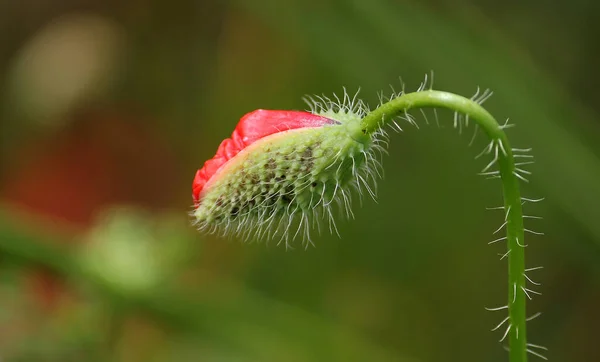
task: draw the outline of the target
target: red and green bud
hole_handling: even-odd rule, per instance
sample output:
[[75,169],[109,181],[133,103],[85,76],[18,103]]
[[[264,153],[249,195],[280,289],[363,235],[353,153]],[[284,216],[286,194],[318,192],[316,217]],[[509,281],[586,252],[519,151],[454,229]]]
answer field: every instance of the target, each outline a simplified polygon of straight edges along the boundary
[[324,110],[318,114],[305,112],[257,110],[242,117],[232,136],[221,143],[215,156],[207,162],[197,173],[193,183],[193,195],[195,206],[193,214],[200,228],[225,235],[232,234],[270,238],[278,234],[287,241],[297,236],[301,230],[308,242],[310,227],[324,217],[329,218],[331,231],[335,226],[330,206],[335,200],[350,215],[350,188],[362,184],[371,192],[366,180],[370,177],[368,163],[378,164],[372,153],[374,149],[372,135],[366,135],[361,126],[361,112],[351,112],[348,108],[340,107],[336,110]]

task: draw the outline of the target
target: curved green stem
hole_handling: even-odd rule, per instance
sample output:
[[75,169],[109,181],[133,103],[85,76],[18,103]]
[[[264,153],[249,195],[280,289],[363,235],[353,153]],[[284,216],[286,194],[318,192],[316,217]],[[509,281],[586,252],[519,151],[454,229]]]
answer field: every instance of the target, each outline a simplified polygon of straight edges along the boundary
[[519,180],[512,151],[505,133],[493,116],[475,101],[455,94],[441,91],[428,90],[403,94],[378,107],[363,118],[362,125],[364,134],[370,134],[376,131],[396,116],[411,109],[420,108],[445,108],[465,115],[476,122],[491,140],[488,150],[496,160],[503,189],[505,217],[504,227],[506,232],[508,265],[508,315],[509,361],[514,362],[527,362],[526,323],[526,300],[524,238],[524,231],[522,209],[522,201],[519,189]]

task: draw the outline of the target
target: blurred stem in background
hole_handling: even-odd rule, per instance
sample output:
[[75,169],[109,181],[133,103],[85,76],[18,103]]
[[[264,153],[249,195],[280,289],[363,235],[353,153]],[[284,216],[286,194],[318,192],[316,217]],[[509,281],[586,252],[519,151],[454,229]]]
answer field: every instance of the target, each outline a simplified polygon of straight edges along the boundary
[[[377,361],[398,361],[398,355],[370,343],[342,327],[327,324],[303,311],[264,297],[225,280],[221,281],[217,289],[203,288],[203,299],[191,297],[192,291],[183,292],[168,282],[146,291],[132,290],[111,282],[96,273],[96,269],[90,269],[76,252],[42,241],[39,236],[33,236],[18,226],[20,222],[12,222],[12,218],[4,212],[0,212],[0,253],[5,259],[22,265],[36,267],[42,266],[66,279],[71,284],[91,289],[97,297],[107,301],[111,307],[110,314],[117,319],[109,329],[118,327],[124,317],[129,313],[142,313],[164,325],[177,334],[201,335],[217,344],[231,347],[233,351],[244,354],[244,360],[279,360],[295,353],[302,354],[312,350],[316,354],[308,360],[328,355],[331,360],[363,361],[374,356]],[[274,352],[264,348],[264,344],[281,337],[282,333],[289,334],[285,340],[287,344],[280,352],[284,354],[275,358]],[[265,323],[277,327],[269,330],[259,329]],[[237,298],[230,299],[232,291]],[[229,297],[223,301],[222,295]],[[315,327],[320,331],[315,334]]]

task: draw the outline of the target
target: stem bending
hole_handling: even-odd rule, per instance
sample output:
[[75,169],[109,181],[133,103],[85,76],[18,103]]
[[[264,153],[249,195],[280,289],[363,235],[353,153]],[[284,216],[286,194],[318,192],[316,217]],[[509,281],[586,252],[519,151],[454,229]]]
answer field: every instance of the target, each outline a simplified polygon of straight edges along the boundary
[[476,101],[452,93],[432,90],[427,90],[403,94],[383,104],[366,115],[362,121],[363,133],[370,135],[398,115],[411,109],[424,108],[445,108],[465,115],[476,122],[491,140],[486,153],[493,153],[498,166],[498,174],[502,182],[504,203],[505,219],[503,226],[506,232],[508,267],[508,316],[509,360],[513,362],[527,362],[526,321],[526,296],[525,273],[524,232],[522,208],[522,201],[519,189],[519,180],[520,176],[516,168],[513,153],[505,133],[495,118]]

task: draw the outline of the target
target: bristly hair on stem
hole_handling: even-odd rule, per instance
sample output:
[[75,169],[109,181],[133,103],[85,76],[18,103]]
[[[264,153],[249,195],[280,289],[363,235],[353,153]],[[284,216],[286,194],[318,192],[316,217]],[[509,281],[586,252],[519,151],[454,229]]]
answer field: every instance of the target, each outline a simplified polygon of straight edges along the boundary
[[489,179],[501,179],[504,204],[491,209],[503,210],[503,222],[494,234],[504,231],[505,236],[495,238],[489,244],[503,242],[507,244],[506,252],[501,254],[499,259],[508,259],[508,294],[506,304],[499,307],[487,309],[493,311],[508,310],[508,316],[491,331],[503,330],[500,342],[508,341],[509,362],[526,362],[529,354],[546,360],[542,352],[547,351],[544,347],[527,342],[526,322],[540,315],[526,316],[526,301],[542,294],[532,288],[540,285],[527,274],[542,267],[525,268],[525,233],[539,235],[543,234],[524,227],[524,219],[540,219],[536,216],[523,215],[522,206],[529,202],[538,202],[542,199],[530,199],[521,196],[519,182],[529,182],[530,172],[523,167],[534,163],[530,148],[511,148],[504,130],[513,126],[507,119],[502,125],[486,110],[481,105],[493,94],[487,90],[482,92],[478,89],[473,97],[468,98],[447,92],[433,90],[432,80],[428,85],[427,76],[417,91],[408,93],[403,90],[386,99],[381,97],[381,104],[362,119],[361,126],[365,134],[376,132],[387,124],[397,130],[402,130],[400,125],[402,120],[412,126],[419,127],[414,116],[410,115],[409,110],[419,109],[427,120],[423,108],[433,108],[436,122],[439,122],[435,108],[445,108],[454,112],[453,125],[460,133],[469,126],[471,120],[475,125],[472,143],[479,129],[483,131],[490,141],[484,149],[475,159],[485,156],[492,158],[479,174]]
[[194,195],[197,202],[192,213],[198,228],[223,235],[235,235],[251,239],[278,239],[287,246],[300,235],[307,246],[311,244],[309,233],[310,228],[321,230],[321,219],[325,220],[330,232],[339,234],[330,205],[337,204],[346,217],[353,217],[351,207],[352,187],[375,198],[375,180],[384,173],[379,159],[388,142],[385,126],[401,132],[404,126],[420,127],[418,120],[410,111],[419,110],[427,125],[430,119],[424,109],[432,108],[436,125],[440,122],[436,109],[441,108],[453,111],[453,126],[460,133],[472,126],[471,145],[480,129],[490,141],[475,158],[486,157],[488,161],[479,174],[488,179],[501,180],[504,204],[492,209],[503,210],[502,224],[492,234],[499,234],[488,244],[507,243],[506,251],[499,256],[508,261],[508,293],[506,303],[490,311],[508,311],[508,316],[492,330],[501,330],[500,343],[507,341],[510,362],[526,362],[529,354],[545,359],[541,353],[544,348],[527,342],[526,322],[533,317],[526,317],[526,301],[541,293],[533,288],[540,286],[528,273],[538,268],[525,268],[525,233],[537,235],[542,234],[524,226],[524,219],[534,219],[538,217],[523,214],[523,204],[540,200],[521,197],[520,182],[529,182],[530,171],[524,168],[533,162],[530,148],[512,148],[504,131],[514,125],[507,120],[500,124],[482,105],[492,94],[491,90],[478,90],[470,99],[453,93],[433,90],[433,76],[426,78],[415,92],[395,91],[388,97],[380,96],[381,104],[372,110],[355,95],[351,96],[345,91],[342,98],[321,96],[306,98],[311,112],[279,111],[256,111],[243,117],[231,138],[221,144],[235,143],[240,137],[236,132],[247,127],[264,135],[238,152],[218,152],[215,157],[219,160],[226,156],[227,161],[207,180],[205,167],[197,173],[202,177]]

